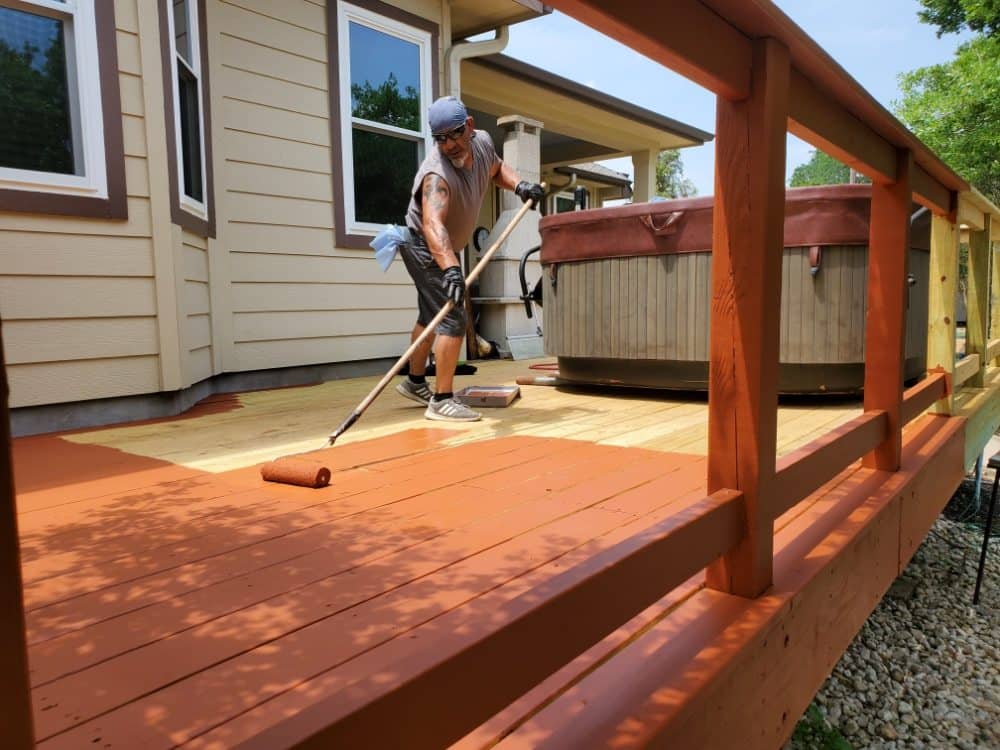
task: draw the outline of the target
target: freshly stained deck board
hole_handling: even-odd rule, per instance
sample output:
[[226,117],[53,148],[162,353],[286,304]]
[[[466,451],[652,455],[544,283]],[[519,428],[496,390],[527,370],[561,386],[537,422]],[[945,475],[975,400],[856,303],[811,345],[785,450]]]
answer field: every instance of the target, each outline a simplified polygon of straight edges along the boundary
[[[30,651],[38,734],[45,748],[90,746],[97,737],[117,747],[223,747],[376,668],[386,668],[433,624],[466,618],[527,590],[569,566],[704,493],[706,401],[656,392],[522,387],[522,398],[506,409],[484,410],[484,422],[461,426],[429,424],[419,408],[388,391],[335,447],[322,449],[332,412],[349,411],[374,383],[373,377],[309,387],[241,394],[197,408],[183,418],[15,441],[25,565]],[[525,708],[580,676],[701,588],[693,578],[518,702]],[[784,403],[779,409],[779,453],[787,452],[861,412],[859,401]],[[316,450],[335,470],[331,487],[315,490],[263,483],[254,464],[296,450]],[[475,382],[500,385],[530,371],[524,363],[485,363]],[[778,527],[809,511],[805,502],[778,521]],[[510,713],[496,717],[491,727],[521,721]]]

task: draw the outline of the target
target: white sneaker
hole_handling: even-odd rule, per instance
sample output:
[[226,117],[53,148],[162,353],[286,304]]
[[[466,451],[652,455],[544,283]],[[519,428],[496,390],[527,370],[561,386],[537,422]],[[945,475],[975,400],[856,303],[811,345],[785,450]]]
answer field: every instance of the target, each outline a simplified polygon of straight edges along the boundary
[[417,384],[412,382],[408,378],[396,385],[396,391],[405,397],[423,405],[427,404],[432,400],[433,393],[426,382]]
[[425,418],[440,421],[471,422],[480,420],[482,415],[453,398],[440,401],[430,400],[424,414]]

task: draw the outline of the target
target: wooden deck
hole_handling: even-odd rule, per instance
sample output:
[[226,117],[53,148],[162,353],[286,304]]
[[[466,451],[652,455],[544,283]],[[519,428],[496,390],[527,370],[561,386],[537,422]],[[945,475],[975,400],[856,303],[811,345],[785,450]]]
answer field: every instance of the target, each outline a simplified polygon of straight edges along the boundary
[[[466,620],[490,610],[704,496],[706,402],[658,394],[523,386],[521,399],[474,425],[443,426],[421,419],[421,410],[389,390],[339,444],[320,453],[335,472],[331,487],[315,490],[263,483],[254,464],[288,452],[320,448],[328,431],[374,383],[373,377],[211,399],[177,419],[14,440],[14,454],[36,728],[40,748],[229,747],[262,731],[280,719],[396,662],[419,647],[421,628]],[[780,411],[779,443],[785,452],[861,412],[859,402],[784,405]],[[701,587],[693,579],[567,669],[578,675]],[[488,746],[538,707],[530,697],[465,740],[464,747]],[[464,382],[501,385],[528,371],[528,363],[492,362]]]

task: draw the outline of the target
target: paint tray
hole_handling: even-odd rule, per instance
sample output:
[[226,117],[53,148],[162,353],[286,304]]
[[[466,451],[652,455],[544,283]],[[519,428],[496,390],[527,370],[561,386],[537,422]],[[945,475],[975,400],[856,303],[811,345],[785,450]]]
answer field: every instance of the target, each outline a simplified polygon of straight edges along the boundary
[[456,397],[463,403],[470,406],[487,407],[505,407],[511,404],[520,394],[520,388],[516,385],[508,385],[504,386],[468,386],[455,393]]

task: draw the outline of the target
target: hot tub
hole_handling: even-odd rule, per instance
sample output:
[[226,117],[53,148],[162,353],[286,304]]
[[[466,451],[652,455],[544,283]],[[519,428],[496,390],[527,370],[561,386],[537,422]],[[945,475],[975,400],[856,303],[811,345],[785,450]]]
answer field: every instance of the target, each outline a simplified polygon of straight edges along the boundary
[[[571,382],[691,390],[707,389],[708,372],[712,197],[635,204],[547,216],[540,221],[545,353],[558,357],[560,378]],[[864,184],[787,190],[781,298],[779,392],[785,393],[855,393],[863,387],[868,244],[871,187]],[[905,379],[914,380],[925,371],[927,324],[930,215],[922,209],[911,220]]]

